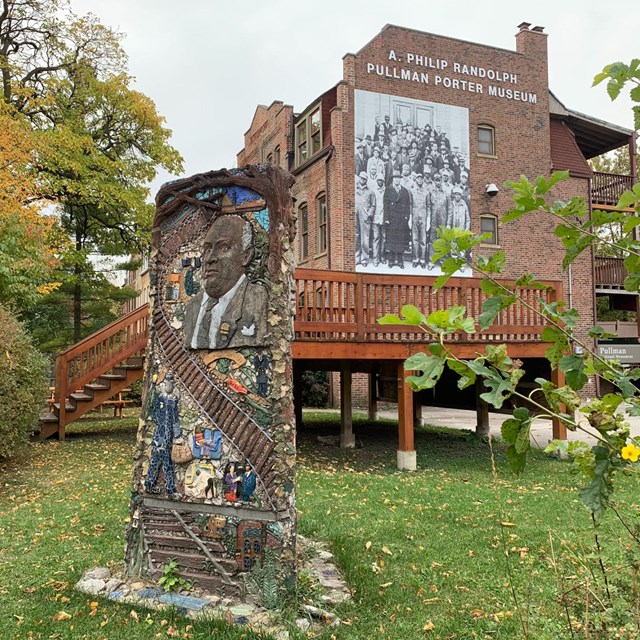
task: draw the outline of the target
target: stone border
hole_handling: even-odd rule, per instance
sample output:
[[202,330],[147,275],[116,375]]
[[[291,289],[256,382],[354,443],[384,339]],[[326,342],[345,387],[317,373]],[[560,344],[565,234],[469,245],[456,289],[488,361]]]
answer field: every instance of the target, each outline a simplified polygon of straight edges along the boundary
[[[112,573],[106,566],[87,570],[74,588],[86,594],[104,597],[110,600],[160,611],[174,607],[179,614],[194,620],[212,618],[220,619],[232,624],[244,625],[249,630],[272,633],[278,640],[289,639],[289,631],[285,628],[280,610],[268,610],[256,604],[250,597],[246,597],[244,602],[195,590],[187,592],[165,592],[156,584],[136,578],[126,577],[123,572]],[[351,598],[351,592],[336,566],[333,554],[328,551],[324,543],[307,539],[298,535],[298,570],[307,573],[311,578],[313,586],[320,594],[315,604],[302,604],[295,621],[295,626],[302,632],[320,632],[325,626],[338,626],[342,622],[333,610]]]

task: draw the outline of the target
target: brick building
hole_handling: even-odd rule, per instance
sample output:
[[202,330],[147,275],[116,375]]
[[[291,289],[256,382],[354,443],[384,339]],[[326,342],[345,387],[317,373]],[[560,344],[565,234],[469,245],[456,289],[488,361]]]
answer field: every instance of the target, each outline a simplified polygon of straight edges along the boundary
[[[372,412],[378,397],[398,398],[402,411],[411,398],[404,391],[398,361],[413,349],[407,345],[415,335],[386,333],[374,328],[377,317],[412,301],[431,309],[458,302],[474,308],[478,274],[461,272],[448,293],[438,294],[431,287],[439,269],[426,267],[418,254],[419,239],[411,229],[403,257],[380,253],[374,214],[371,224],[359,223],[358,199],[369,202],[366,189],[391,187],[394,169],[403,174],[400,182],[414,189],[418,173],[438,180],[435,173],[450,173],[450,183],[460,187],[470,215],[464,224],[475,233],[489,232],[492,238],[480,251],[487,255],[501,248],[506,255],[505,279],[514,279],[527,271],[553,284],[553,296],[566,300],[580,312],[579,335],[595,323],[595,256],[587,251],[566,271],[561,268],[562,246],[554,234],[555,221],[549,215],[531,215],[516,223],[501,224],[501,217],[512,205],[511,195],[502,186],[506,180],[550,174],[552,170],[569,169],[570,176],[553,195],[564,200],[577,194],[590,203],[606,192],[598,206],[614,207],[621,189],[605,176],[595,179],[587,159],[628,144],[635,174],[634,133],[566,108],[548,89],[547,34],[524,22],[517,28],[515,52],[387,24],[358,52],[343,57],[343,79],[299,112],[281,102],[258,107],[237,160],[238,166],[272,161],[292,172],[296,179],[293,189],[297,210],[298,306],[294,352],[298,371],[315,368],[341,372],[343,405],[350,402],[352,378],[366,382],[365,388],[354,387],[354,396],[368,399]],[[511,356],[522,358],[533,375],[548,373],[537,324],[522,309],[500,319],[503,326],[490,335],[476,336],[476,341],[507,342]],[[442,404],[477,401],[475,394],[451,393],[453,381],[446,377],[424,401]],[[476,345],[457,343],[458,354],[475,354]],[[393,234],[396,223],[393,219],[379,233]],[[343,426],[344,442],[349,440],[349,424]],[[593,380],[586,393],[597,391]]]

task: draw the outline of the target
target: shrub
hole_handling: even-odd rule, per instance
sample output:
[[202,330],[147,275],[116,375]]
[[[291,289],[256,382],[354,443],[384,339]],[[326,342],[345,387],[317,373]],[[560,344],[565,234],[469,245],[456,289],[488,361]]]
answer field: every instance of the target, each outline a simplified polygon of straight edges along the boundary
[[4,307],[0,306],[0,353],[2,357],[0,361],[0,458],[5,458],[13,454],[18,446],[27,442],[29,434],[37,424],[39,415],[43,410],[44,401],[47,396],[48,380],[48,361],[45,356],[35,349],[28,335],[18,320]]
[[329,406],[329,389],[330,385],[328,372],[324,371],[305,371],[302,376],[302,404],[306,407],[311,407],[324,408]]

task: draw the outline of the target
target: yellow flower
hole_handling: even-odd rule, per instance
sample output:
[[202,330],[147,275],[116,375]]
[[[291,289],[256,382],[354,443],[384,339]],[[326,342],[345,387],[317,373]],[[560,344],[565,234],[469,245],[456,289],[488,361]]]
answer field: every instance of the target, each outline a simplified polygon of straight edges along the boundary
[[633,444],[629,444],[622,448],[621,452],[621,456],[624,460],[628,460],[632,462],[637,462],[640,456],[640,449]]

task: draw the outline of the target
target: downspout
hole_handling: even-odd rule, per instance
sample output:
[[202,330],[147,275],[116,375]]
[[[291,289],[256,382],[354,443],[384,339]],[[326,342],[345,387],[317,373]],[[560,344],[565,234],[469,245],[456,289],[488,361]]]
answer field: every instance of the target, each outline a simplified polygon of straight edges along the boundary
[[[592,283],[593,283],[592,292],[592,302],[593,308],[594,322],[596,325],[598,320],[597,315],[597,311],[596,278],[595,249],[593,244],[590,245],[591,257]],[[588,193],[589,217],[592,218],[592,178],[589,178],[588,185],[589,186]],[[600,397],[600,376],[596,374],[595,377],[595,392],[597,397]],[[595,347],[597,352],[597,339],[594,338]]]
[[325,190],[327,225],[327,269],[331,270],[331,219],[329,203],[330,203],[330,192],[329,169],[329,162],[333,155],[335,148],[332,143],[329,148],[329,152],[325,160]]

